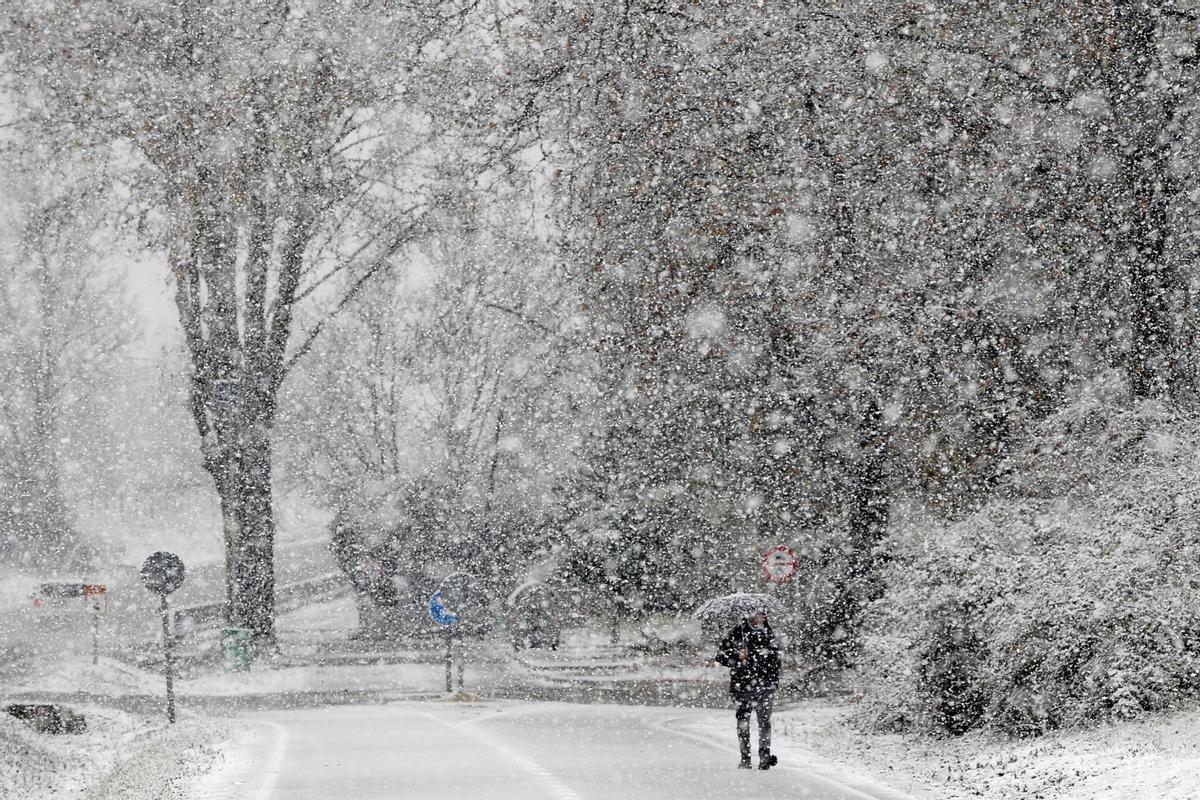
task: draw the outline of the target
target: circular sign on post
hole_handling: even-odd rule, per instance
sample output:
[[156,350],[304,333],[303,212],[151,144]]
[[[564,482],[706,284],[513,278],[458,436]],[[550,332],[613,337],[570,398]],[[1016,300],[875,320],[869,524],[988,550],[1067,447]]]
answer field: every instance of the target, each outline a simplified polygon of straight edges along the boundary
[[160,550],[148,557],[143,564],[141,570],[141,575],[144,586],[153,593],[165,596],[177,590],[184,583],[185,570],[183,562],[174,554]]
[[438,590],[431,597],[428,608],[429,614],[432,620],[437,624],[443,626],[451,626],[460,622],[460,616],[446,606],[442,590]]
[[786,582],[794,577],[798,569],[798,562],[795,551],[790,547],[780,544],[770,548],[762,555],[762,569],[768,580],[775,582]]

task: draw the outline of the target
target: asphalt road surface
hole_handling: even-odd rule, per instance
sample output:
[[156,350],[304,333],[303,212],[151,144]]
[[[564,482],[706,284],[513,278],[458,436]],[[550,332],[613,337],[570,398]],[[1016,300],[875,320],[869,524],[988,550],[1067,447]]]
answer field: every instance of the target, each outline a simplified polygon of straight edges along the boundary
[[239,718],[237,737],[211,772],[195,781],[189,789],[192,800],[401,800],[424,798],[452,800],[520,798],[524,800],[693,800],[743,798],[804,798],[808,800],[879,800],[900,795],[870,794],[811,775],[800,765],[782,764],[772,771],[739,770],[732,730],[726,743],[704,730],[703,721],[721,717],[721,712],[673,708],[539,703],[509,704],[405,703],[383,706],[344,706],[254,714]]

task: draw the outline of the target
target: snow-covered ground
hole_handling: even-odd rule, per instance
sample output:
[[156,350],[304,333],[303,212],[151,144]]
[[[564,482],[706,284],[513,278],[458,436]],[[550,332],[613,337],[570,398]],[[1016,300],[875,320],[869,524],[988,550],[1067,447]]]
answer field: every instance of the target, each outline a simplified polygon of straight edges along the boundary
[[169,727],[166,722],[96,706],[72,706],[86,717],[87,731],[76,735],[52,735],[39,733],[6,714],[0,714],[0,797],[10,800],[167,800],[188,776],[205,773],[214,759],[217,743],[229,739],[228,722],[217,720],[189,719]]
[[[458,759],[464,746],[515,786],[533,786],[524,797],[649,797],[703,797],[682,775],[691,762],[724,796],[798,796],[1012,800],[1041,797],[1047,800],[1182,800],[1200,797],[1200,711],[1182,712],[1089,731],[1065,732],[1027,741],[977,734],[955,739],[862,734],[848,721],[855,708],[828,699],[786,703],[777,711],[775,748],[785,768],[753,790],[731,783],[734,744],[732,712],[721,706],[725,675],[677,655],[645,655],[626,646],[643,640],[633,631],[619,647],[597,632],[571,632],[559,653],[539,650],[510,654],[501,640],[469,647],[465,703],[446,703],[440,650],[429,642],[400,647],[350,641],[354,604],[343,597],[286,614],[280,620],[281,654],[240,675],[196,668],[178,680],[180,723],[169,728],[161,719],[162,676],[106,655],[97,665],[71,645],[19,683],[9,682],[4,697],[61,698],[88,715],[88,733],[76,737],[37,734],[4,715],[0,722],[0,798],[166,798],[282,800],[307,796],[291,765],[317,751],[314,736],[328,723],[391,744],[406,730],[433,737],[424,757],[432,760],[447,732],[472,733],[448,758]],[[420,766],[410,778],[422,792],[461,779],[485,797],[483,778]],[[653,747],[638,755],[638,741],[652,729],[672,743],[667,763],[658,765]],[[270,792],[260,780],[236,776],[253,767],[269,770],[272,758],[280,764]],[[598,767],[586,767],[573,746],[585,748]],[[374,775],[382,787],[395,777],[389,767]],[[281,735],[292,739],[286,756],[278,754]],[[353,759],[332,777],[353,775]],[[564,704],[599,699],[625,703]]]
[[[655,777],[640,779],[641,772],[676,775],[667,784],[692,791],[695,787],[677,777],[689,762],[726,796],[735,758],[732,714],[725,710],[477,700],[466,694],[460,711],[445,711],[425,700],[397,700],[382,706],[328,707],[293,711],[254,712],[232,718],[208,718],[188,712],[173,728],[156,719],[90,706],[78,709],[88,714],[88,732],[78,736],[41,736],[11,718],[0,716],[0,797],[39,800],[54,798],[279,798],[307,797],[295,788],[304,782],[293,761],[311,756],[315,741],[279,755],[279,737],[315,738],[333,729],[358,730],[378,747],[405,752],[398,731],[411,730],[408,748],[429,733],[429,759],[442,747],[459,768],[394,773],[384,766],[359,774],[352,765],[316,776],[324,782],[340,776],[360,788],[393,779],[432,789],[461,779],[463,788],[481,785],[466,773],[486,764],[494,780],[542,786],[522,796],[567,797],[668,797]],[[1182,800],[1199,797],[1196,777],[1200,771],[1200,712],[1182,713],[1135,723],[1019,741],[981,735],[939,740],[858,733],[846,720],[851,709],[826,702],[810,701],[777,711],[775,747],[784,767],[768,791],[731,796],[772,797],[778,783],[791,781],[788,796],[1013,800],[1031,798],[1050,800]],[[447,720],[430,722],[430,715],[475,719],[506,718],[493,736],[444,740]],[[666,737],[667,767],[649,746],[639,757],[634,742],[652,729]],[[273,759],[280,762],[275,792],[261,794],[262,767]],[[583,768],[570,747],[580,748],[600,767],[594,773]],[[605,767],[614,773],[611,785],[598,778]],[[821,794],[831,786],[844,788],[845,794]],[[472,789],[461,796],[499,796]],[[570,789],[554,794],[555,780]]]
[[1058,732],[1034,739],[1014,739],[994,734],[970,734],[957,738],[936,739],[914,736],[863,734],[847,722],[852,710],[823,701],[804,702],[779,714],[778,730],[785,747],[796,748],[797,758],[808,752],[817,764],[838,774],[846,768],[868,774],[918,795],[941,800],[1033,800],[1194,800],[1200,796],[1200,709],[1161,715],[1091,730]]

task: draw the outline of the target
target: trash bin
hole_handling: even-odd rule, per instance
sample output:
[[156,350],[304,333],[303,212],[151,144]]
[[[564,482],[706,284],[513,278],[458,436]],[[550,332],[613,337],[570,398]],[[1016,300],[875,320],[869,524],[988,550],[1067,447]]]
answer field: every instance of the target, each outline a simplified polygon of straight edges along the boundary
[[226,672],[240,672],[249,671],[251,667],[251,651],[250,647],[251,631],[247,629],[233,627],[235,628],[223,628],[221,632],[221,646],[224,662],[224,668]]

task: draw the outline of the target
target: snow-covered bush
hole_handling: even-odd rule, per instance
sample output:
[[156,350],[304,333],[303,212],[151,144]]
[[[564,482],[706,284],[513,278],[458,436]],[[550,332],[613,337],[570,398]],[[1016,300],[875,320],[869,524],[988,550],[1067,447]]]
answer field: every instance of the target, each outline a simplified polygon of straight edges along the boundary
[[976,631],[969,604],[951,601],[933,611],[926,637],[918,645],[916,668],[916,693],[923,701],[932,722],[940,728],[955,734],[960,734],[978,725],[986,710],[986,699],[983,691],[982,670],[986,664],[984,643]]
[[983,725],[1022,735],[1169,708],[1200,694],[1200,421],[1148,404],[1121,413],[1081,402],[1048,420],[1027,449],[1016,455],[1002,497],[972,516],[949,525],[901,524],[893,534],[885,595],[870,608],[871,634],[866,638],[866,669],[878,687],[869,706],[874,723],[890,727],[918,726],[958,733]]

